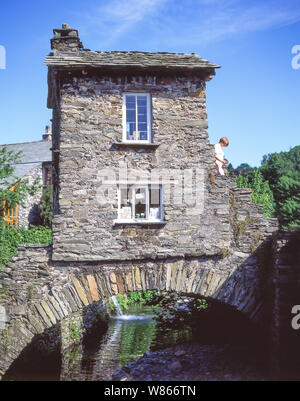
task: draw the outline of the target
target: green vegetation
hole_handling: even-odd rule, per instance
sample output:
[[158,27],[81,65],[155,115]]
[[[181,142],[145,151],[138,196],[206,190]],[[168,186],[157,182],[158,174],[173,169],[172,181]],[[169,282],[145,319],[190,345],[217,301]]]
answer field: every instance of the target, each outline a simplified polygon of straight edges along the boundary
[[74,320],[71,320],[70,327],[70,340],[75,344],[79,344],[81,339],[81,333],[79,328]]
[[[122,311],[122,312],[126,312],[128,310],[129,306],[137,303],[142,304],[146,304],[150,303],[157,293],[159,291],[153,290],[147,290],[145,291],[134,291],[123,295],[121,294],[116,295],[116,298],[119,304]],[[115,314],[116,310],[114,303],[110,298],[109,303],[110,310]]]
[[3,297],[4,295],[4,297],[8,295],[9,293],[9,291],[7,287],[4,287],[0,289],[0,299],[2,295]]
[[249,174],[245,175],[239,174],[236,180],[237,184],[239,188],[252,188],[252,193],[251,195],[253,204],[262,204],[263,206],[264,215],[267,217],[275,217],[275,205],[274,201],[273,194],[267,181],[263,177],[262,173],[257,169],[252,173],[254,174]]
[[[14,175],[14,164],[20,161],[21,152],[16,153],[12,151],[8,151],[5,146],[0,151],[0,269],[13,258],[12,257],[17,254],[17,249],[19,244],[34,243],[51,243],[52,239],[51,229],[48,227],[33,227],[28,230],[24,228],[10,228],[5,220],[5,215],[8,209],[12,209],[19,205],[24,205],[24,199],[29,195],[34,195],[41,187],[39,178],[34,181],[33,184],[29,184],[29,180],[25,179],[20,181]],[[49,210],[52,206],[47,207],[46,203],[49,199],[51,188],[43,194],[42,201],[43,217],[45,226],[51,224],[51,214]]]
[[44,226],[51,227],[53,214],[53,187],[54,186],[50,185],[45,188],[43,188],[43,190],[40,205],[41,203],[41,211],[42,225]]
[[262,165],[260,169],[264,177],[269,183],[273,193],[276,205],[276,214],[281,226],[286,227],[300,226],[300,150],[300,146],[296,146],[287,152],[284,152],[269,154],[263,157]]
[[48,227],[38,226],[40,227],[33,227],[28,230],[26,229],[12,229],[8,230],[4,229],[0,230],[0,269],[7,263],[10,261],[13,256],[17,254],[18,244],[34,243],[38,244],[45,243],[51,243],[52,239],[52,230]]
[[0,339],[1,341],[4,345],[6,348],[9,344],[8,330],[5,328],[1,330],[1,334]]
[[146,304],[150,302],[152,302],[151,301],[157,292],[156,290],[147,290],[145,291],[137,291],[131,292],[127,294],[129,304],[139,303],[142,304]]
[[31,283],[28,288],[28,301],[32,301],[33,297],[34,289],[34,285]]
[[209,305],[205,299],[203,299],[199,298],[201,299],[196,299],[196,305],[195,305],[197,310],[204,310],[208,308],[209,306]]
[[14,208],[18,205],[24,205],[24,199],[29,195],[34,195],[40,188],[40,179],[38,178],[32,183],[34,184],[29,184],[29,179],[26,179],[18,181],[18,179],[14,174],[14,164],[20,161],[21,151],[17,153],[12,151],[8,151],[6,147],[3,147],[0,151],[0,219],[1,229],[3,229],[3,224],[5,227],[4,217],[6,209]]
[[253,203],[262,203],[266,217],[277,217],[281,227],[286,228],[300,226],[300,154],[300,146],[296,146],[287,152],[273,153],[264,156],[260,168],[253,168],[245,163],[242,164],[235,169],[230,164],[228,168],[229,174],[235,176],[239,187],[247,187],[253,189],[252,197]]

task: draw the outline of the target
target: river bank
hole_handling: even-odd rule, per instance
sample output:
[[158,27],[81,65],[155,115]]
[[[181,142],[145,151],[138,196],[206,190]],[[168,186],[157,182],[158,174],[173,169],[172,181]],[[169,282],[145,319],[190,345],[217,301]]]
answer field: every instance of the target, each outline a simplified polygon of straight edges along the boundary
[[267,380],[267,379],[252,347],[248,345],[212,345],[190,344],[184,344],[153,352],[147,352],[140,358],[134,361],[130,362],[122,368],[114,372],[112,379],[115,381],[170,381],[175,380],[190,381],[216,381],[221,380],[234,381]]

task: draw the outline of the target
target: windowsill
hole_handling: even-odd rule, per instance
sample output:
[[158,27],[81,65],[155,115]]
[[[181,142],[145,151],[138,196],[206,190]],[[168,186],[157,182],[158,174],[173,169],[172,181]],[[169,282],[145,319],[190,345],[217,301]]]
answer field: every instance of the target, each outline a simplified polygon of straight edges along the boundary
[[156,149],[156,148],[161,145],[158,143],[152,143],[140,141],[130,141],[126,142],[114,142],[113,145],[114,146],[118,148],[130,148],[149,149]]
[[153,225],[158,226],[156,225],[162,226],[166,224],[166,221],[158,220],[144,220],[138,219],[140,220],[114,220],[113,223],[114,226],[119,225],[135,225],[146,226]]

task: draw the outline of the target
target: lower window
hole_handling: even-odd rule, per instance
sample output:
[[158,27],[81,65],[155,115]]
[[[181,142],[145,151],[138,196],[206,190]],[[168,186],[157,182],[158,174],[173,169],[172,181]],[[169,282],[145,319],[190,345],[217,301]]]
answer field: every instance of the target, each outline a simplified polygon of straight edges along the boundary
[[162,190],[161,186],[145,185],[146,186],[130,185],[125,186],[120,186],[118,190],[119,207],[118,212],[118,221],[130,222],[133,221],[163,221],[162,198]]

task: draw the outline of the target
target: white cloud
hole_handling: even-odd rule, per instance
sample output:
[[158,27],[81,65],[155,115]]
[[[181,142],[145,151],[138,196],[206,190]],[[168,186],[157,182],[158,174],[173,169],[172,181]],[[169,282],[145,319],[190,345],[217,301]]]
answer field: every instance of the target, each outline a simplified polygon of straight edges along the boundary
[[218,40],[243,33],[261,31],[282,26],[291,24],[300,21],[300,7],[288,7],[287,2],[271,1],[265,1],[251,7],[229,7],[222,10],[217,10],[212,17],[205,20],[203,26],[199,31],[200,37],[206,41],[211,41]]
[[130,30],[134,29],[135,25],[142,21],[147,17],[148,19],[153,17],[158,14],[162,7],[169,0],[112,0],[94,10],[89,14],[85,16],[91,29],[95,29],[107,38],[105,42],[106,45],[110,44],[116,41],[121,35],[126,33]]
[[118,44],[122,38],[133,47],[142,42],[145,48],[188,46],[192,48],[199,43],[204,44],[226,39],[243,34],[271,29],[290,24],[300,21],[300,5],[299,0],[170,0],[106,0],[101,5],[85,14],[80,14],[80,32],[90,40],[100,42],[100,48],[104,49]]

